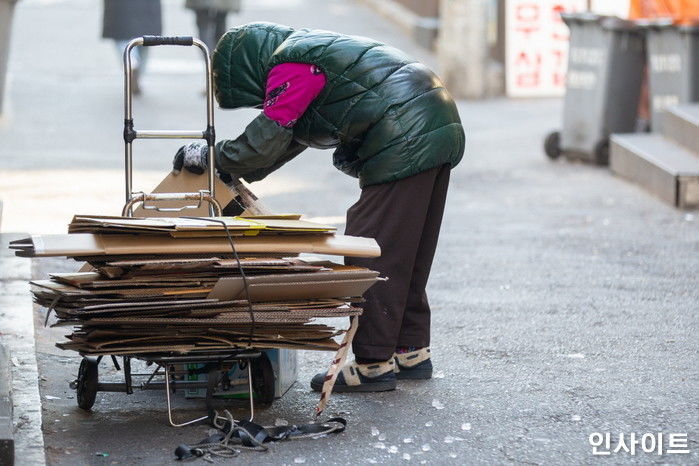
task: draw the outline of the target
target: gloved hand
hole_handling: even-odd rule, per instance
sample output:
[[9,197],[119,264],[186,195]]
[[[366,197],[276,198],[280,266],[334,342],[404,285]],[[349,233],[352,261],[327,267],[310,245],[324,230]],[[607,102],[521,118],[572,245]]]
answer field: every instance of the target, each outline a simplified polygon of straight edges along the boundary
[[[194,174],[201,175],[206,172],[208,164],[208,144],[201,142],[193,142],[180,148],[175,155],[173,162],[173,168],[172,173],[179,174],[183,168]],[[217,174],[222,181],[228,184],[233,181],[232,175],[217,170]]]
[[173,161],[173,174],[179,174],[183,168],[194,174],[200,175],[206,172],[208,160],[208,144],[201,142],[193,142],[181,147],[177,152]]
[[326,75],[315,65],[300,63],[283,63],[274,67],[268,74],[266,86],[266,94],[263,113],[270,119],[285,127],[292,127],[304,113],[312,101],[319,95],[326,83]]

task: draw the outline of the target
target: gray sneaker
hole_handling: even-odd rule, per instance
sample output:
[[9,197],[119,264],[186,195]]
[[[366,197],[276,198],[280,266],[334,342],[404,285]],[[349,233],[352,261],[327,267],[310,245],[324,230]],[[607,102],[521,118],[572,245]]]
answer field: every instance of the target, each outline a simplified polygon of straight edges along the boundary
[[[392,357],[390,360],[378,363],[364,364],[359,364],[354,361],[344,366],[338,375],[333,390],[334,393],[346,392],[374,392],[394,390],[396,385],[395,362]],[[315,391],[321,391],[327,373],[319,373],[314,376],[311,382],[311,388]]]
[[411,352],[394,354],[395,363],[395,367],[394,371],[396,375],[397,379],[403,380],[410,379],[429,379],[432,377],[433,367],[431,360],[430,348],[426,347]]

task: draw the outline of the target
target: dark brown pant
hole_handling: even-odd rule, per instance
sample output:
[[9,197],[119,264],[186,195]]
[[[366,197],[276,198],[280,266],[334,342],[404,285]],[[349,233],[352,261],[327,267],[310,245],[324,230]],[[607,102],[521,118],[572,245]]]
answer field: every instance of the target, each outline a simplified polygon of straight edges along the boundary
[[382,250],[381,258],[345,258],[345,263],[369,268],[380,272],[381,276],[390,278],[387,282],[377,282],[365,295],[364,311],[359,320],[359,327],[353,343],[353,350],[357,358],[389,360],[397,346],[425,347],[430,344],[430,309],[425,291],[438,239],[449,181],[450,165],[445,165],[398,181],[369,186],[363,189],[360,198],[347,212],[346,235],[375,238]]

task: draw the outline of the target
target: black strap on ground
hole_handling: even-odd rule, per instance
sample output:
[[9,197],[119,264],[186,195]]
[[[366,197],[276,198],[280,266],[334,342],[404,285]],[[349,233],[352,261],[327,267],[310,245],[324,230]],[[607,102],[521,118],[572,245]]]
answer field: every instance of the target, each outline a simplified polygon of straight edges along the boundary
[[[266,443],[284,440],[298,440],[306,438],[316,438],[324,435],[341,433],[345,430],[347,422],[344,418],[336,417],[323,422],[317,422],[300,425],[278,426],[270,426],[264,427],[250,421],[235,421],[227,410],[224,425],[217,425],[214,418],[214,425],[219,428],[220,432],[206,438],[194,445],[181,444],[175,450],[176,460],[187,460],[215,456],[230,458],[237,456],[242,449],[261,451],[267,451]],[[208,221],[222,225],[237,263],[239,271],[243,281],[251,322],[251,330],[249,338],[249,344],[252,348],[255,325],[255,320],[246,277],[231,234],[225,221],[219,219],[206,217],[182,217],[189,219]]]
[[176,460],[186,460],[209,456],[234,457],[243,449],[262,451],[267,451],[266,443],[285,440],[298,440],[306,438],[316,438],[324,435],[341,433],[345,430],[347,422],[344,418],[336,417],[323,422],[319,422],[300,425],[276,426],[269,426],[265,427],[249,421],[235,421],[229,418],[224,424],[219,433],[212,435],[193,445],[182,444],[175,449]]

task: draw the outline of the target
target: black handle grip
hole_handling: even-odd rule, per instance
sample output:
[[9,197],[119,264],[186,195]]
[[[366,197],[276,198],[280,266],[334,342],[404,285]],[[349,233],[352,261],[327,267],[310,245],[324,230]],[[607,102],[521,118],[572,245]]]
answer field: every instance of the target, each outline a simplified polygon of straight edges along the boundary
[[193,37],[189,36],[156,36],[148,35],[143,37],[143,46],[155,46],[166,45],[189,46],[193,46]]

